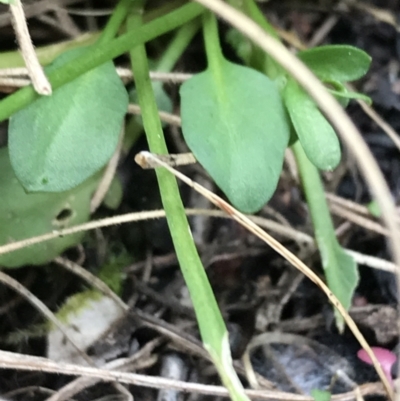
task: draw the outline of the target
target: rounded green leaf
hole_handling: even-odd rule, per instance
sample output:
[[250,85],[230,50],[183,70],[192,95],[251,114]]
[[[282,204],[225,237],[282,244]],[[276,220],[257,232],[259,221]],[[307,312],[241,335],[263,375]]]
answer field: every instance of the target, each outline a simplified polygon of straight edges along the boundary
[[289,79],[284,91],[284,97],[286,106],[297,135],[308,158],[315,166],[322,170],[332,170],[339,164],[341,156],[340,144],[337,136],[331,125],[321,113],[315,103],[294,80]]
[[329,45],[312,48],[308,50],[301,51],[297,55],[322,81],[332,81],[347,82],[356,80],[364,76],[370,67],[371,57],[365,52],[355,47],[347,45]]
[[207,70],[195,76],[183,84],[180,91],[181,99],[182,131],[187,143],[197,159],[205,168],[235,207],[244,212],[251,213],[258,211],[269,200],[276,188],[283,162],[284,152],[289,140],[289,128],[286,115],[280,94],[275,83],[266,76],[254,70],[222,60],[218,71]]
[[[61,192],[73,188],[101,169],[108,161],[115,150],[128,103],[128,96],[122,83],[115,70],[112,61],[94,69],[56,90],[52,96],[40,98],[29,106],[11,117],[9,128],[9,147],[11,163],[18,178],[27,191]],[[58,57],[45,71],[51,71],[66,63],[87,49],[78,48],[67,52]]]
[[[43,234],[85,222],[90,218],[90,199],[99,182],[99,174],[93,176],[77,187],[70,191],[59,193],[26,193],[14,173],[10,163],[7,148],[0,148],[0,186],[1,190],[0,213],[0,245]],[[77,233],[31,246],[9,253],[0,255],[0,266],[9,267],[17,267],[28,264],[37,265],[47,263],[66,249],[80,242],[84,233]]]

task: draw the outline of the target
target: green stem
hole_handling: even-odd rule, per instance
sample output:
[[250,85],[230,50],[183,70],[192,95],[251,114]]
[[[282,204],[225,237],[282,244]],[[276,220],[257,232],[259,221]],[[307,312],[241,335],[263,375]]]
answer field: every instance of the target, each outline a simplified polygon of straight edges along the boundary
[[[317,168],[310,162],[303,149],[301,144],[298,140],[292,146],[296,159],[304,191],[311,216],[315,234],[315,237],[321,257],[322,264],[327,282],[330,289],[337,297],[348,311],[351,304],[351,300],[359,279],[358,274],[357,266],[353,258],[344,252],[336,237],[335,231],[326,199],[323,185]],[[336,321],[338,329],[342,332],[344,329],[344,322],[343,318],[337,310],[335,310]]]
[[[239,9],[254,21],[270,35],[279,41],[279,37],[275,29],[268,21],[254,0],[229,0],[229,3],[233,6]],[[285,70],[273,59],[260,48],[252,43],[252,52],[250,64],[254,68],[265,73],[269,77],[272,79],[286,74]]]
[[132,4],[132,0],[120,0],[115,8],[102,33],[97,43],[97,44],[101,44],[106,43],[112,40],[117,34],[120,27],[126,18],[128,14]]
[[280,41],[279,36],[273,26],[269,23],[257,4],[256,4],[254,0],[244,0],[244,9],[245,13],[249,16],[269,34],[277,40]]
[[[182,274],[188,287],[195,311],[203,343],[210,354],[233,400],[238,401],[249,401],[244,394],[243,389],[232,367],[229,346],[227,331],[206,274],[196,249],[180,196],[179,189],[175,177],[163,169],[156,169],[157,178],[163,205]],[[135,78],[137,95],[142,112],[142,118],[149,147],[151,152],[159,154],[167,154],[168,152],[149,75],[148,59],[144,45],[133,47],[130,53],[132,68]],[[128,30],[139,31],[141,20],[140,14],[135,14],[128,18]]]
[[[321,234],[323,230],[325,234],[329,234],[334,231],[334,226],[330,216],[330,212],[326,200],[323,185],[318,170],[308,159],[299,141],[296,141],[292,146],[296,159],[305,195],[310,208],[310,212],[313,222],[314,227],[318,227]],[[334,240],[337,242],[336,237]]]
[[167,72],[171,71],[197,32],[200,26],[200,23],[198,19],[190,22],[181,27],[177,32],[160,59],[157,64],[157,71],[163,72]]
[[[195,3],[190,3],[164,16],[150,22],[134,32],[129,32],[109,42],[94,46],[86,53],[78,57],[71,62],[48,74],[48,78],[54,90],[90,70],[126,52],[134,46],[144,43],[170,31],[176,28],[198,16],[204,11],[203,7]],[[21,89],[0,102],[0,122],[3,121],[19,110],[27,106],[39,97],[32,87],[32,85]]]
[[[190,232],[188,222],[184,210],[176,180],[170,173],[162,169],[157,169],[156,171],[162,200],[179,262],[186,282],[193,297],[192,300],[196,310],[205,310],[211,307],[217,308],[216,302],[199,257]],[[132,48],[130,55],[133,72],[135,76],[136,88],[141,109],[143,122],[150,151],[157,154],[169,154],[164,137],[156,103],[151,84],[146,51],[143,45]],[[128,29],[138,30],[139,14],[128,18]],[[220,315],[215,323],[215,330],[224,328],[224,324]],[[204,282],[208,284],[206,290],[198,292],[198,287]],[[200,330],[204,329],[203,325]]]
[[208,11],[203,14],[203,32],[208,65],[208,67],[211,71],[216,72],[220,70],[220,63],[224,58],[221,47],[219,37],[218,26],[217,19],[214,14]]

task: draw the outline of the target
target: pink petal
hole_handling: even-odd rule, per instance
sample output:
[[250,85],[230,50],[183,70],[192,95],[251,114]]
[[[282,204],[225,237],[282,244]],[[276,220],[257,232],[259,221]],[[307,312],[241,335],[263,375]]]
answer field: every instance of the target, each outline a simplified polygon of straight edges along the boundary
[[[395,354],[387,349],[379,347],[371,347],[371,348],[379,362],[384,372],[390,383],[392,383],[391,369],[394,363],[396,362],[397,358]],[[357,354],[358,358],[364,362],[369,363],[367,364],[372,364],[371,359],[367,353],[364,349],[360,349]]]

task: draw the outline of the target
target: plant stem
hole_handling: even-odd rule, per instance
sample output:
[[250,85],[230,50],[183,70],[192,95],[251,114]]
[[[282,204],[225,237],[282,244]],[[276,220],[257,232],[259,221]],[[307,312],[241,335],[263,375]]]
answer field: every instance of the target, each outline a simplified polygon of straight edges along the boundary
[[163,54],[157,64],[157,71],[164,72],[170,72],[173,68],[197,32],[200,26],[200,21],[197,19],[186,24],[179,29]]
[[[359,279],[358,274],[357,266],[353,258],[345,252],[337,240],[334,227],[325,195],[324,188],[318,170],[308,159],[301,145],[300,141],[296,141],[292,146],[296,159],[304,191],[311,216],[315,234],[315,237],[318,247],[327,282],[330,289],[337,297],[345,308],[348,310],[351,304],[351,300]],[[344,331],[344,321],[342,316],[335,310],[336,321],[339,331]]]
[[[282,67],[259,47],[253,44],[252,45],[252,52],[250,64],[254,68],[266,74],[269,78],[274,79],[281,75],[285,75],[285,72]],[[241,11],[252,19],[274,38],[279,41],[279,37],[276,31],[266,18],[254,0],[229,0],[228,2],[233,6]]]
[[114,10],[105,27],[102,32],[97,44],[101,44],[106,43],[112,40],[117,34],[120,27],[126,18],[131,7],[132,0],[120,0]]
[[[163,169],[156,169],[156,173],[162,201],[166,214],[168,224],[182,273],[189,290],[195,311],[203,343],[209,352],[221,376],[223,382],[228,389],[233,400],[240,401],[249,401],[244,394],[243,389],[232,367],[227,332],[226,328],[203,266],[196,249],[180,196],[179,189],[175,178],[170,173]],[[133,47],[130,53],[132,68],[135,77],[136,89],[142,112],[142,117],[147,139],[151,152],[159,154],[169,154],[165,141],[149,74],[148,60],[144,45]],[[141,21],[141,14],[137,13],[128,18],[128,29],[134,31],[139,29]]]
[[[158,168],[156,172],[162,200],[179,262],[190,292],[194,294],[192,301],[195,306],[200,306],[200,309],[207,310],[211,304],[217,309],[216,302],[210,286],[204,291],[197,291],[198,287],[203,283],[208,281],[193,241],[180,196],[176,179],[166,171]],[[136,88],[141,109],[143,122],[150,151],[157,154],[168,154],[156,103],[152,89],[146,52],[143,44],[133,48],[130,52],[131,62],[136,84]],[[137,25],[141,16],[135,15],[128,18],[128,29],[139,29]],[[220,315],[215,323],[215,330],[221,330],[225,327]]]
[[203,14],[203,33],[208,64],[208,68],[215,73],[218,73],[220,70],[220,64],[224,59],[224,58],[220,44],[218,28],[217,20],[214,14],[208,11]]
[[[86,53],[78,57],[71,62],[61,67],[47,76],[54,90],[90,70],[124,53],[134,46],[151,40],[174,29],[191,20],[201,14],[205,10],[202,6],[194,3],[190,3],[164,16],[150,22],[134,32],[129,32],[109,42],[94,46]],[[0,122],[3,121],[19,110],[25,107],[39,97],[31,86],[21,89],[0,102]]]

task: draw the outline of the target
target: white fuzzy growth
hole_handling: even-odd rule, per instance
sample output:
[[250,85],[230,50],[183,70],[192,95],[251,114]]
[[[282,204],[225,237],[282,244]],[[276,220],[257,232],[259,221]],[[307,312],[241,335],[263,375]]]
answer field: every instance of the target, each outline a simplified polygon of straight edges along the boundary
[[[83,352],[89,347],[105,333],[115,321],[121,317],[122,311],[120,307],[112,300],[104,296],[97,299],[87,299],[84,307],[70,313],[67,318],[68,322],[64,324],[64,329]],[[74,363],[87,365],[84,359],[80,356],[75,348],[67,341],[62,333],[56,328],[52,328],[48,335],[48,351],[47,349],[48,358],[58,362]]]

